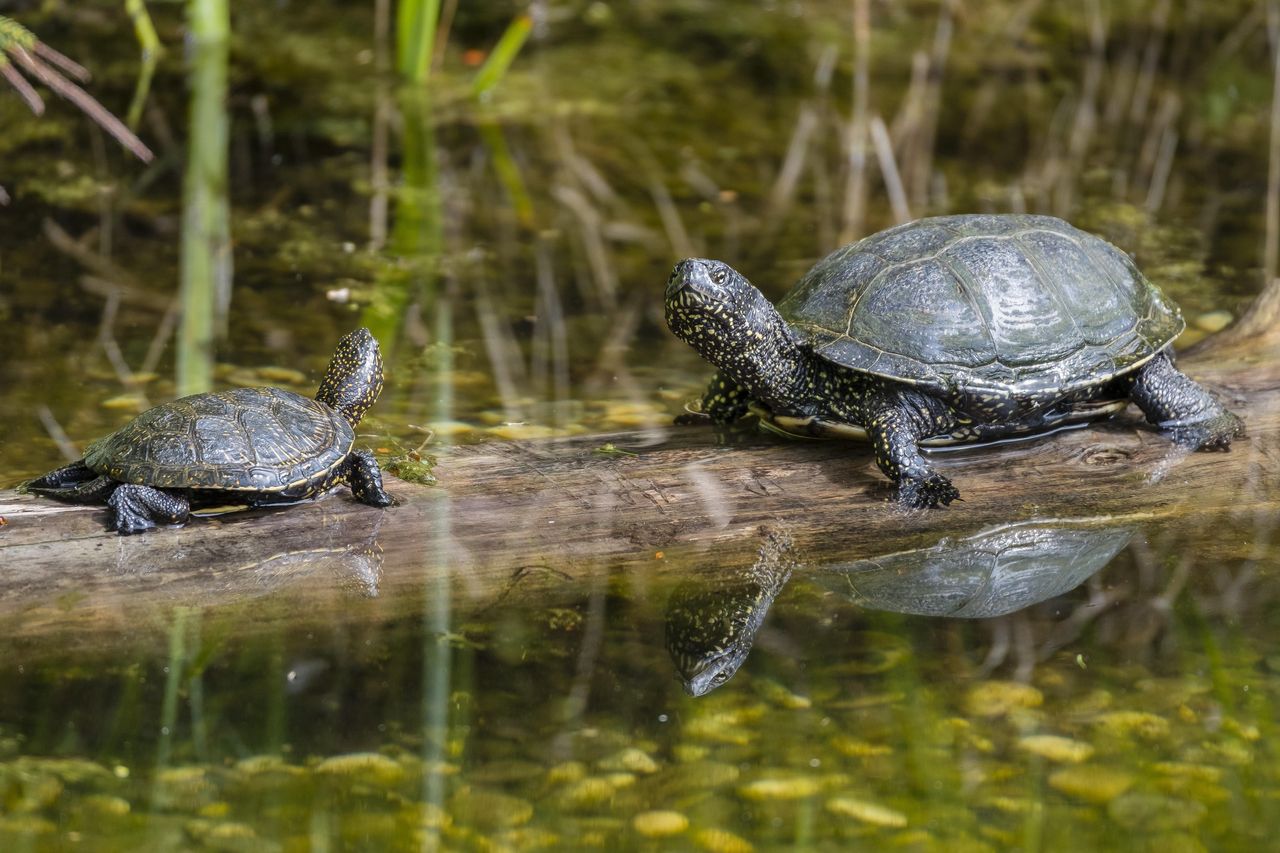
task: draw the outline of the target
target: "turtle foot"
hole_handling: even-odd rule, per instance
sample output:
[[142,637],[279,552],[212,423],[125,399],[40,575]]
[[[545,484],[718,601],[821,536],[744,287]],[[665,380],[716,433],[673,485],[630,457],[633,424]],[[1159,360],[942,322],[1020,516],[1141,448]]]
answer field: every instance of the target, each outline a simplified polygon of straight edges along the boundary
[[154,528],[156,525],[142,503],[133,496],[132,491],[122,487],[117,489],[106,501],[114,513],[116,531],[121,535],[130,535]]
[[948,505],[953,501],[959,499],[960,493],[947,477],[936,473],[932,473],[920,479],[905,479],[898,484],[898,501],[906,506],[916,508],[931,508]]
[[1233,439],[1245,433],[1243,421],[1236,415],[1223,409],[1219,414],[1197,423],[1162,426],[1162,432],[1178,445],[1201,451],[1225,451],[1229,449]]
[[121,535],[130,535],[154,528],[157,518],[167,523],[182,523],[188,518],[189,503],[180,496],[147,486],[127,484],[118,486],[106,501],[115,515],[115,529]]
[[350,458],[349,483],[356,500],[371,506],[382,508],[394,505],[394,500],[384,489],[380,470],[373,454],[366,450],[354,450]]

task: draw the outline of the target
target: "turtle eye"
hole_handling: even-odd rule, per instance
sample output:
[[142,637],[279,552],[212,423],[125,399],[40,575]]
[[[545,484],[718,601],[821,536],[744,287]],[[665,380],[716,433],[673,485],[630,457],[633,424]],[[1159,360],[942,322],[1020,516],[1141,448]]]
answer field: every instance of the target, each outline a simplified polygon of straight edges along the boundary
[[711,274],[711,278],[714,283],[719,285],[724,283],[727,277],[727,273],[724,267],[718,267]]

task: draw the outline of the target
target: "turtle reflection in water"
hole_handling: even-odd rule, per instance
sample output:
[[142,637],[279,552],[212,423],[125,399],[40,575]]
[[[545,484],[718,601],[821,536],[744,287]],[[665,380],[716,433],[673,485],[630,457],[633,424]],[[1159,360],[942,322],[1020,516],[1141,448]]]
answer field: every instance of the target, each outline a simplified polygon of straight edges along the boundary
[[154,528],[157,522],[185,523],[192,507],[239,503],[256,506],[294,502],[322,494],[333,486],[346,483],[359,501],[377,507],[388,507],[393,500],[383,489],[380,470],[370,451],[354,449],[355,429],[384,386],[379,344],[367,328],[348,333],[339,343],[314,400],[276,387],[246,388],[188,396],[148,410],[116,432],[91,444],[82,459],[27,483],[25,490],[74,503],[107,503],[114,512],[114,528],[122,535]]
[[700,697],[728,681],[744,662],[772,603],[789,579],[795,564],[790,539],[785,534],[769,533],[761,546],[756,563],[729,575],[715,574],[709,579],[690,580],[677,587],[668,603],[665,621],[665,644],[687,694]]
[[1128,543],[1135,532],[1129,527],[1105,526],[1105,522],[1069,521],[1039,521],[998,526],[955,541],[944,539],[930,548],[908,551],[822,568],[811,575],[815,581],[864,608],[915,615],[979,619],[1004,616],[1075,589],[1108,564]]
[[[1108,564],[1132,538],[1133,528],[1108,526],[1102,521],[1061,520],[1029,522],[992,527],[960,540],[944,539],[932,547],[815,568],[809,577],[864,608],[917,615],[979,619],[1003,616],[1073,590]],[[771,605],[790,577],[795,563],[789,539],[771,534],[754,565],[726,577],[692,581],[676,589],[666,615],[666,647],[689,695],[700,696],[728,681],[744,662]]]
[[720,261],[687,258],[674,268],[665,290],[666,317],[671,330],[719,369],[703,399],[702,410],[716,423],[732,423],[751,411],[775,431],[803,436],[870,439],[879,468],[895,483],[902,503],[918,507],[949,505],[959,491],[921,455],[920,447],[1027,435],[1108,417],[1132,402],[1171,440],[1194,449],[1225,450],[1242,431],[1241,421],[1172,364],[1171,343],[1185,326],[1178,308],[1140,273],[1129,256],[1103,240],[1053,217],[1024,215],[964,215],[922,219],[865,238],[820,260],[775,307],[739,273]]

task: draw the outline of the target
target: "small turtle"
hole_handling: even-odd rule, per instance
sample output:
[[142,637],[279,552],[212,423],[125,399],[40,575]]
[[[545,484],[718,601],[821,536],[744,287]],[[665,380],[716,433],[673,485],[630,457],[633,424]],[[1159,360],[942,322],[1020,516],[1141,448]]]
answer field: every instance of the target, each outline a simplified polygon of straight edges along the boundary
[[703,410],[715,423],[732,423],[753,410],[766,426],[791,435],[870,439],[879,468],[898,485],[898,496],[907,506],[944,506],[959,496],[959,491],[921,456],[920,446],[992,440],[1111,416],[1133,401],[1162,432],[1177,443],[1201,450],[1226,449],[1243,430],[1241,420],[1175,367],[1169,345],[1185,326],[1178,308],[1139,272],[1130,257],[1115,247],[1054,217],[1027,215],[962,215],[922,219],[875,234],[832,253],[813,267],[776,308],[740,274],[719,260],[687,259],[676,265],[665,292],[669,328],[719,369],[703,399]]
[[27,483],[27,491],[77,503],[106,502],[114,512],[114,529],[125,535],[155,527],[157,522],[179,524],[186,521],[193,506],[211,506],[234,502],[256,506],[294,502],[321,494],[341,482],[348,485],[359,502],[384,508],[393,502],[383,487],[379,468],[370,451],[353,449],[355,428],[384,386],[379,345],[368,329],[360,328],[341,339],[314,400],[275,387],[245,388],[187,396],[148,410],[114,433],[91,444],[82,459]]

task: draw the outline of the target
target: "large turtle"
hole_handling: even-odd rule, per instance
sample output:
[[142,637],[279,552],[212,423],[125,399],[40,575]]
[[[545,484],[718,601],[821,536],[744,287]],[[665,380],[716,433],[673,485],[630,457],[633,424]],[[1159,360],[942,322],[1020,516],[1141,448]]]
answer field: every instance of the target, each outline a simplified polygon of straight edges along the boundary
[[192,507],[236,502],[255,506],[293,502],[321,494],[338,483],[348,484],[358,501],[382,508],[393,501],[383,488],[380,471],[370,451],[353,449],[355,427],[378,396],[384,383],[379,345],[368,329],[360,328],[341,339],[314,400],[273,387],[245,388],[187,396],[148,410],[114,433],[91,444],[83,459],[27,483],[27,491],[74,502],[106,502],[114,512],[114,528],[123,535],[155,527],[157,521],[175,524],[185,522]]
[[1161,431],[1177,443],[1198,449],[1226,449],[1243,430],[1241,421],[1174,366],[1169,345],[1185,326],[1179,311],[1118,248],[1057,218],[1031,215],[962,215],[922,219],[875,234],[838,250],[816,264],[775,308],[740,274],[719,260],[687,259],[677,264],[666,286],[666,316],[671,329],[719,369],[703,399],[703,411],[718,423],[733,422],[753,409],[767,426],[796,435],[870,438],[881,470],[897,484],[900,500],[911,506],[944,506],[959,496],[958,490],[922,457],[919,446],[995,439],[1110,416],[1132,400]]

